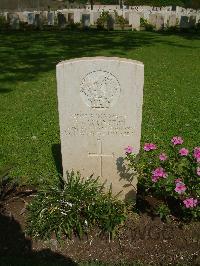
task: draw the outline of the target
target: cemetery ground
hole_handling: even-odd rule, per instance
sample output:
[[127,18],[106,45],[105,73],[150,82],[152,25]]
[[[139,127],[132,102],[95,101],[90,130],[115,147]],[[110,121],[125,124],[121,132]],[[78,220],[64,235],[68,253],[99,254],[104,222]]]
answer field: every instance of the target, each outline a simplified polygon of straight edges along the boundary
[[187,224],[180,222],[174,218],[168,223],[164,223],[152,211],[154,203],[152,198],[147,198],[145,203],[138,207],[139,214],[133,213],[114,240],[109,242],[107,236],[97,236],[99,231],[93,230],[89,236],[81,240],[75,237],[66,241],[64,246],[59,247],[57,241],[53,238],[50,243],[42,241],[37,242],[24,235],[26,211],[24,201],[28,202],[33,198],[28,194],[34,194],[35,190],[48,184],[58,182],[61,173],[60,142],[57,105],[55,67],[57,63],[63,60],[74,58],[92,56],[117,56],[142,61],[145,67],[144,101],[143,110],[142,135],[141,145],[145,142],[151,142],[159,144],[165,150],[169,141],[174,136],[179,135],[184,138],[186,146],[190,149],[195,146],[199,146],[200,134],[199,126],[200,108],[200,92],[199,88],[200,80],[200,36],[192,33],[182,33],[124,32],[66,31],[22,32],[0,32],[0,109],[1,115],[0,132],[1,138],[0,159],[1,167],[10,166],[9,176],[23,187],[11,192],[1,204],[1,223],[0,250],[1,258],[0,265],[27,265],[26,262],[45,265],[63,265],[60,263],[75,265],[80,261],[102,261],[106,263],[116,263],[120,261],[137,262],[143,265],[199,265],[199,237],[200,226],[198,222]]

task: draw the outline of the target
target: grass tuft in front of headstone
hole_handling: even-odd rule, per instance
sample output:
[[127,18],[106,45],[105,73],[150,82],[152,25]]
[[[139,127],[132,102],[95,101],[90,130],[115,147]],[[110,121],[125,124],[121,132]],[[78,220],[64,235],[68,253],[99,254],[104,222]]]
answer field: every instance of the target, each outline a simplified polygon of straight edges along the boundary
[[99,184],[98,179],[94,179],[92,175],[88,179],[84,179],[79,175],[81,174],[73,172],[67,174],[67,182],[64,183],[62,188],[58,186],[50,187],[40,191],[33,201],[28,205],[27,228],[27,233],[33,237],[43,239],[50,239],[54,234],[59,241],[63,239],[65,236],[70,238],[74,235],[81,237],[85,234],[87,234],[93,226],[99,228],[102,232],[107,233],[110,239],[114,236],[118,228],[126,219],[130,205],[118,199],[117,196],[113,196],[111,189],[107,192],[104,189],[104,185]]

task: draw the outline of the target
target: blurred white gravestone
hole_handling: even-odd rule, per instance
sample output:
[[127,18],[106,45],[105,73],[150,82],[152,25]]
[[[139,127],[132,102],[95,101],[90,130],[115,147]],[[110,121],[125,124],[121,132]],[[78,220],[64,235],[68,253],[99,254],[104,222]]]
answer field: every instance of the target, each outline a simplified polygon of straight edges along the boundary
[[137,181],[134,178],[131,184],[129,180],[130,175],[126,173],[123,163],[124,153],[124,148],[130,145],[134,147],[134,153],[138,153],[140,146],[144,76],[144,67],[141,62],[119,58],[94,57],[92,58],[82,58],[64,61],[57,65],[57,86],[60,128],[62,161],[64,177],[66,177],[66,172],[72,170],[79,171],[86,178],[93,174],[95,178],[99,176],[102,183],[106,180],[106,187],[110,188],[111,182],[114,195],[121,191],[121,199],[135,198]]
[[132,25],[132,30],[136,30],[139,31],[140,29],[140,15],[138,13],[134,12],[130,12],[129,15],[129,25]]

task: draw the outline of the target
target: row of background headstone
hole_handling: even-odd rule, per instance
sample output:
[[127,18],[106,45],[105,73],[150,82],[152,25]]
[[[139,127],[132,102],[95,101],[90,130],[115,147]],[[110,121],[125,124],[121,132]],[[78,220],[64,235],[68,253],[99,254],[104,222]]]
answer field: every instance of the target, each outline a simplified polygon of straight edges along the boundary
[[[57,25],[61,28],[63,28],[69,23],[82,23],[86,27],[91,25],[95,25],[103,9],[100,11],[95,10],[75,9],[63,9],[65,10],[52,11],[30,12],[26,11],[22,12],[3,12],[2,14],[13,29],[18,29],[20,22],[23,22],[38,27],[42,25]],[[132,25],[132,29],[140,30],[140,19],[141,17],[147,20],[148,23],[155,27],[156,30],[160,30],[166,27],[174,27],[178,25],[181,28],[191,28],[195,26],[200,20],[200,11],[195,10],[194,13],[190,12],[190,14],[184,10],[174,11],[167,9],[164,11],[157,11],[141,12],[130,9],[128,10],[124,10],[116,9],[117,13],[127,19],[129,25]],[[113,25],[114,23],[114,11],[110,10],[109,11],[113,19]]]

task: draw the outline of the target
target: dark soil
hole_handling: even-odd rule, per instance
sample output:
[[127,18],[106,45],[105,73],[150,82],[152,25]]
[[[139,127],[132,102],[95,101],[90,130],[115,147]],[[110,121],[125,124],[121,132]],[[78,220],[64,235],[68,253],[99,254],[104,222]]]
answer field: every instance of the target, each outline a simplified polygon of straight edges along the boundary
[[[65,262],[65,265],[77,265],[78,262],[89,261],[99,261],[109,263],[113,265],[120,262],[140,262],[144,265],[200,265],[200,222],[195,222],[188,224],[184,224],[172,217],[171,222],[165,223],[160,220],[160,218],[147,211],[143,207],[143,213],[137,214],[131,214],[125,225],[120,228],[119,232],[114,239],[109,241],[109,237],[100,235],[98,230],[93,230],[90,235],[81,240],[76,237],[64,241],[61,246],[54,237],[48,241],[35,240],[25,235],[26,207],[27,203],[31,201],[34,196],[34,190],[29,188],[24,187],[14,192],[0,203],[0,265],[9,265],[3,263],[5,257],[13,257],[35,259],[56,262],[56,265],[60,265],[59,262]],[[145,199],[147,206],[151,206],[153,199],[149,197]]]

